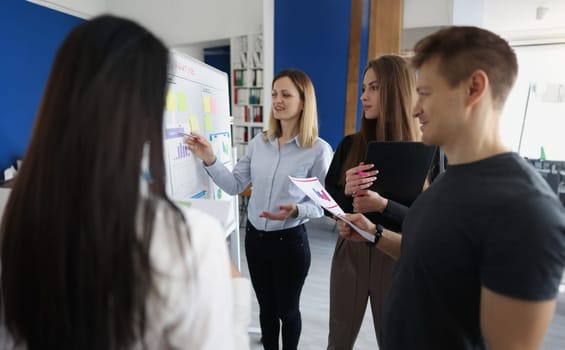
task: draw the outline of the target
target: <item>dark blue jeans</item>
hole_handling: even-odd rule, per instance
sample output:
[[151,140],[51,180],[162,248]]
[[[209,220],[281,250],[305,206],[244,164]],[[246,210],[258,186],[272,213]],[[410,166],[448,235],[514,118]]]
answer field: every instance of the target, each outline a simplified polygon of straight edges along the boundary
[[282,322],[282,334],[283,350],[296,350],[301,332],[301,317],[299,309],[299,301],[302,288],[310,266],[311,257],[306,228],[302,225],[289,229],[268,232],[255,229],[251,223],[247,222],[245,242],[246,255],[252,284],[257,297],[260,309],[260,321],[264,350],[278,350],[280,326]]

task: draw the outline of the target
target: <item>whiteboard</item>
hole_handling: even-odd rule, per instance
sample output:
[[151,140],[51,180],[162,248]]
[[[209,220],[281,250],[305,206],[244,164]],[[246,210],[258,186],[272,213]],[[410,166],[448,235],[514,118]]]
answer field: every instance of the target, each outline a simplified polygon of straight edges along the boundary
[[[168,83],[164,116],[164,142],[167,194],[178,204],[203,208],[212,215],[216,214],[213,209],[214,205],[213,201],[226,201],[230,203],[230,209],[227,218],[220,218],[228,234],[237,228],[237,198],[226,193],[213,182],[203,168],[201,160],[192,154],[183,142],[183,133],[196,132],[211,142],[218,161],[222,162],[228,169],[233,170],[232,139],[230,127],[229,98],[229,87],[227,74],[187,55],[171,50],[170,55]],[[217,203],[220,207],[225,207],[225,203]]]

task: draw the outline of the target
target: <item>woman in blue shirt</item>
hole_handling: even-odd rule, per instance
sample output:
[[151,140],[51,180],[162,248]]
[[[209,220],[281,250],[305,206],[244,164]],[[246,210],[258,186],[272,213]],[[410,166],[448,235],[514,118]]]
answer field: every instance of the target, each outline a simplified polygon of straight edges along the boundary
[[315,93],[312,82],[304,72],[291,69],[281,71],[274,79],[272,85],[272,106],[268,130],[258,135],[249,142],[247,153],[235,166],[232,172],[216,160],[210,143],[199,136],[185,138],[190,150],[204,162],[205,168],[216,184],[229,194],[236,195],[252,182],[253,188],[248,207],[248,218],[245,242],[246,253],[251,280],[258,299],[263,346],[267,350],[279,348],[280,321],[282,324],[283,349],[296,349],[301,331],[301,318],[299,308],[299,298],[310,264],[310,251],[304,223],[311,219],[323,216],[323,210],[312,201],[290,181],[289,176],[301,178],[316,177],[323,182],[332,157],[332,150],[328,143],[318,137],[318,125]]

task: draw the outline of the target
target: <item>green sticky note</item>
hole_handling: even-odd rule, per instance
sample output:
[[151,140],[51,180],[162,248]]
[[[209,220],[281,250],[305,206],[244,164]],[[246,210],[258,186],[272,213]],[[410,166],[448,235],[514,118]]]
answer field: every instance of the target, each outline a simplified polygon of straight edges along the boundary
[[204,122],[205,130],[208,131],[212,131],[213,127],[212,123],[212,119],[210,115],[209,114],[205,114],[204,117]]
[[180,112],[187,112],[188,108],[187,103],[187,99],[185,94],[181,92],[179,92],[178,94],[177,92],[178,110]]

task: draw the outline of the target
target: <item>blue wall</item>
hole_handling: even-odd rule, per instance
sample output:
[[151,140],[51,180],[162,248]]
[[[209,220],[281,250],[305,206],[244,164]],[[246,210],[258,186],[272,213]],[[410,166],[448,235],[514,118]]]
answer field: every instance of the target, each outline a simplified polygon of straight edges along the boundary
[[0,7],[0,46],[2,50],[0,57],[0,172],[10,166],[16,157],[23,156],[28,143],[35,115],[38,107],[42,92],[48,76],[56,50],[70,29],[82,21],[81,19],[54,11],[22,0],[2,0]]
[[356,125],[356,129],[359,129],[362,111],[362,104],[360,100],[361,92],[361,87],[363,80],[363,73],[368,60],[367,58],[368,54],[369,27],[370,13],[370,0],[363,0],[363,8],[362,21],[360,43],[360,52],[359,73],[358,82],[359,80],[358,88],[357,111]]
[[274,47],[274,73],[286,68],[296,68],[305,71],[313,81],[317,96],[317,102],[320,125],[320,136],[331,144],[335,148],[343,136],[349,39],[350,7],[350,1],[338,0],[275,0]]
[[[228,87],[231,87],[230,61],[230,46],[228,45],[226,46],[222,46],[206,48],[204,50],[204,62],[209,65],[223,72],[227,73],[228,79]],[[230,97],[229,101],[231,101],[231,89],[228,89]]]
[[[286,68],[297,68],[305,71],[313,81],[316,90],[320,127],[320,136],[331,144],[335,149],[344,135],[344,123],[348,59],[351,1],[337,0],[275,0],[274,47],[274,60],[275,74],[279,71]],[[369,0],[364,0],[361,44],[361,58],[360,67],[361,73],[366,63],[368,30]]]

